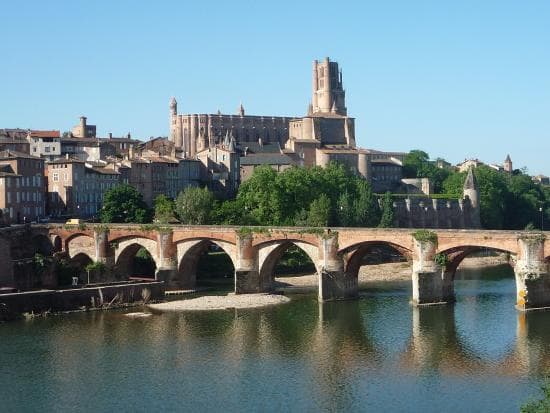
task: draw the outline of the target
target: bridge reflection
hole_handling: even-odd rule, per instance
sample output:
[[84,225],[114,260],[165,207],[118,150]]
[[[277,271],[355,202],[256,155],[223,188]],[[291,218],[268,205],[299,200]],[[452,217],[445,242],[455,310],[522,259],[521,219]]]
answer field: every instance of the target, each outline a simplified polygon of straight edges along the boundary
[[[417,307],[403,305],[403,297],[389,296],[381,300],[361,299],[353,301],[319,303],[311,296],[297,297],[291,304],[259,310],[236,310],[171,314],[155,314],[148,318],[132,319],[121,313],[75,314],[56,324],[55,319],[34,321],[33,329],[44,325],[43,345],[51,356],[48,373],[57,383],[66,384],[111,372],[126,371],[130,363],[137,363],[144,371],[181,369],[186,372],[203,369],[205,375],[211,375],[222,365],[224,373],[215,379],[233,390],[252,368],[260,375],[291,374],[279,367],[288,365],[302,373],[299,380],[289,375],[288,380],[297,380],[297,388],[305,380],[321,398],[317,401],[320,409],[337,410],[350,405],[350,398],[355,394],[358,377],[393,374],[415,375],[427,373],[453,377],[510,376],[541,375],[550,371],[550,312],[516,313],[516,326],[503,331],[502,326],[495,324],[486,328],[487,340],[495,340],[500,344],[486,348],[475,340],[472,318],[461,310],[461,305]],[[125,350],[112,352],[112,348]]]

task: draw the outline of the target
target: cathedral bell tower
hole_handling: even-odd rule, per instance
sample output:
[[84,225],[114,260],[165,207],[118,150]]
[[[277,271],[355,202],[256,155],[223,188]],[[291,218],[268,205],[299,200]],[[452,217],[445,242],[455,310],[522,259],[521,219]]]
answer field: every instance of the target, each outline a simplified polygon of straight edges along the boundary
[[330,113],[345,116],[347,115],[347,109],[345,105],[345,92],[343,88],[342,77],[342,73],[339,69],[337,61],[332,63],[328,57],[320,62],[316,60],[313,62],[312,93],[312,106],[314,114]]

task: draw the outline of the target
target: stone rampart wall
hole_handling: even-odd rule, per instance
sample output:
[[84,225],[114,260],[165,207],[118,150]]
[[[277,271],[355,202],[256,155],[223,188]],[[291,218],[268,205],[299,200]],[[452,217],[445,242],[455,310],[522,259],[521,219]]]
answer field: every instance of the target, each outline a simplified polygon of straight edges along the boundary
[[398,200],[394,202],[394,226],[398,228],[432,228],[455,229],[468,229],[475,228],[475,220],[473,214],[480,213],[472,207],[469,199],[435,199],[419,197]]

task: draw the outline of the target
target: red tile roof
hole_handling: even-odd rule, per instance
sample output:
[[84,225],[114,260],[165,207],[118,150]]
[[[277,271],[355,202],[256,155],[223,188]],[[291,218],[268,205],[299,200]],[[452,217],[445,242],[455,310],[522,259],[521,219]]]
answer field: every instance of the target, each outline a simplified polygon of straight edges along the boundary
[[31,130],[30,133],[31,137],[42,138],[60,138],[60,131],[58,130]]

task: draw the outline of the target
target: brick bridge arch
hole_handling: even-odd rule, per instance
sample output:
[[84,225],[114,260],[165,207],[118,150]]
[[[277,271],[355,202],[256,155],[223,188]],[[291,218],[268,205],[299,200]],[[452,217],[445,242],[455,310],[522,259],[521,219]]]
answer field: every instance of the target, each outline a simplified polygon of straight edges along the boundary
[[93,236],[85,233],[77,233],[65,239],[65,247],[64,249],[67,253],[71,259],[80,254],[84,254],[91,258],[93,262],[96,256],[96,252],[95,243]]
[[81,229],[77,227],[73,228],[62,226],[64,227],[60,227],[56,226],[48,229],[49,236],[52,241],[53,245],[60,245],[60,250],[64,251],[69,252],[70,243],[74,239],[81,236],[86,236],[92,239],[94,238],[94,234],[92,229]]
[[408,261],[412,261],[413,257],[413,252],[411,249],[395,243],[386,241],[371,240],[352,245],[344,249],[339,251],[339,254],[343,256],[344,260],[344,270],[350,275],[356,278],[358,277],[360,267],[362,266],[362,261],[364,257],[372,247],[381,246],[388,247],[396,251]]
[[176,249],[177,265],[175,277],[173,280],[180,288],[192,288],[196,286],[196,277],[197,269],[200,258],[210,245],[215,245],[224,251],[230,258],[234,269],[237,269],[237,249],[235,244],[227,241],[226,239],[214,238],[204,238],[182,239],[176,243]]
[[277,263],[290,246],[294,245],[304,251],[314,265],[317,272],[319,272],[321,268],[319,249],[318,241],[308,238],[284,238],[273,240],[267,240],[255,246],[258,258],[258,266],[260,281],[263,287],[268,291],[273,289],[274,285],[274,270]]
[[448,260],[448,263],[446,267],[446,270],[451,273],[454,278],[456,272],[463,260],[472,254],[479,252],[485,251],[489,250],[490,251],[509,254],[509,264],[513,267],[517,259],[517,253],[507,250],[501,248],[497,248],[485,246],[473,245],[467,245],[453,248],[439,252],[446,255]]
[[124,277],[128,277],[132,267],[132,263],[138,251],[143,248],[149,253],[155,263],[156,268],[158,269],[160,265],[157,241],[149,237],[145,237],[141,235],[134,235],[118,238],[111,241],[114,249],[114,261],[116,270],[119,275]]

